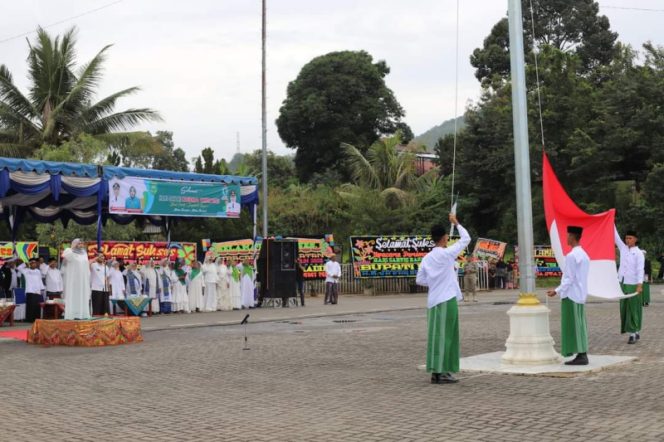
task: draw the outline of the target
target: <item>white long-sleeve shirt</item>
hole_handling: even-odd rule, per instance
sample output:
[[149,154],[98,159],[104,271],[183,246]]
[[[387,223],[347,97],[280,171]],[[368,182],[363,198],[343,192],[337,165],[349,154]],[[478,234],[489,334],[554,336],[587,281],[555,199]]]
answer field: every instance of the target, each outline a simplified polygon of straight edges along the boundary
[[618,273],[619,281],[629,285],[638,285],[643,283],[645,270],[645,258],[642,251],[636,246],[629,248],[624,242],[617,230],[618,229],[614,229],[615,242],[620,252],[620,263]]
[[448,248],[436,247],[424,257],[419,267],[416,279],[416,284],[429,287],[428,294],[427,307],[432,308],[439,304],[446,302],[455,297],[459,300],[463,299],[461,291],[458,282],[457,272],[455,266],[457,257],[467,246],[470,242],[471,238],[467,230],[460,225],[456,225],[460,235],[460,240]]
[[56,293],[59,292],[63,292],[63,280],[61,271],[59,269],[55,268],[48,267],[45,274],[45,288],[47,292],[52,292]]
[[338,283],[339,279],[334,277],[341,277],[341,271],[340,264],[335,261],[329,260],[325,265],[325,270],[326,276],[325,283]]
[[25,290],[26,293],[40,294],[44,288],[41,271],[38,268],[34,269],[24,267],[19,270],[24,275],[26,285]]
[[555,290],[561,299],[568,298],[572,301],[578,304],[585,304],[587,298],[588,288],[588,277],[590,261],[588,256],[581,246],[576,246],[565,256],[565,269],[561,280],[561,284]]

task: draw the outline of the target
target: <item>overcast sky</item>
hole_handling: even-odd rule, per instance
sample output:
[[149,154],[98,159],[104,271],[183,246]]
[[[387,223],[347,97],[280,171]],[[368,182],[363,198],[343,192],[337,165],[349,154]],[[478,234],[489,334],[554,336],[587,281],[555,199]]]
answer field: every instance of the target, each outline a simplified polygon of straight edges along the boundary
[[[65,19],[47,30],[55,35],[74,25],[78,28],[78,61],[87,61],[105,45],[112,44],[100,93],[104,95],[135,85],[144,89],[137,96],[119,102],[118,110],[136,106],[157,108],[164,117],[164,123],[145,125],[138,129],[173,131],[176,145],[184,148],[189,158],[197,155],[204,146],[214,147],[217,156],[230,158],[236,150],[236,133],[240,134],[241,151],[248,152],[261,146],[260,81],[260,0],[125,0],[112,4],[114,0],[4,0],[0,17],[0,41]],[[292,153],[280,140],[274,122],[286,93],[287,84],[296,77],[302,66],[315,56],[338,50],[366,50],[376,58],[386,60],[391,69],[387,82],[406,111],[406,120],[416,135],[454,116],[455,0],[268,0],[268,148],[280,153]],[[500,0],[462,0],[460,17],[459,111],[478,96],[479,87],[468,61],[469,54],[480,45],[494,23],[506,14],[507,2]],[[664,45],[664,12],[625,10],[607,7],[664,8],[664,0],[600,0],[601,12],[607,15],[622,41],[638,47],[646,40]],[[26,86],[26,36],[0,43],[0,63],[7,65],[24,93]],[[110,4],[103,9],[72,19],[67,19]]]

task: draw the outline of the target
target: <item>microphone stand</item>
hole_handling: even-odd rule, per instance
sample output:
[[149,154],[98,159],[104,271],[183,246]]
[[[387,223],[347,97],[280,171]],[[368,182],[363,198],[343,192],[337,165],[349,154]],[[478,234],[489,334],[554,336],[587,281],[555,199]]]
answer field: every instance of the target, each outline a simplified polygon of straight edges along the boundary
[[250,316],[248,313],[242,321],[240,325],[244,325],[244,345],[243,350],[250,350],[249,346],[248,348],[248,344],[247,329],[248,319]]

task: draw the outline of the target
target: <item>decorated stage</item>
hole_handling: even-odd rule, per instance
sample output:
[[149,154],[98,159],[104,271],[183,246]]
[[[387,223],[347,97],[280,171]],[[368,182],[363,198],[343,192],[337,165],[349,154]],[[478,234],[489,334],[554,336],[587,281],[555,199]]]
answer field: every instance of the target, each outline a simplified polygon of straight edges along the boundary
[[144,341],[141,330],[140,317],[102,317],[89,320],[49,320],[37,319],[28,333],[27,342],[32,344],[53,345],[82,346],[87,347],[117,345]]

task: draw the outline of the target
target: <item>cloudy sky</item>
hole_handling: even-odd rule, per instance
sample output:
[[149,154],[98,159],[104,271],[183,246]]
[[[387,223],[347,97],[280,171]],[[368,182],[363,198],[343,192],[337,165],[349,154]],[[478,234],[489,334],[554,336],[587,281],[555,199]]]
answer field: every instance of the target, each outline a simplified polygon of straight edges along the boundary
[[[236,150],[236,133],[240,135],[241,150],[245,152],[260,148],[260,0],[24,0],[3,2],[0,22],[0,62],[8,66],[20,88],[26,88],[26,36],[14,38],[41,25],[54,35],[74,25],[78,28],[78,61],[88,60],[105,45],[112,44],[100,93],[107,94],[138,84],[144,91],[119,103],[119,109],[136,106],[147,106],[160,110],[164,123],[145,125],[140,129],[173,131],[176,145],[184,148],[190,159],[206,146],[214,147],[217,156],[230,158]],[[454,116],[455,16],[456,0],[268,0],[268,148],[280,153],[293,152],[282,145],[274,123],[288,83],[311,58],[331,51],[365,49],[377,59],[385,59],[392,70],[386,81],[406,111],[406,120],[416,135]],[[468,61],[469,54],[480,45],[494,23],[506,14],[507,2],[502,0],[462,0],[460,15],[459,109],[478,97],[479,88]],[[664,9],[662,0],[600,0],[601,12],[608,15],[621,40],[637,47],[647,40],[664,45],[664,12],[629,10],[619,8]]]

